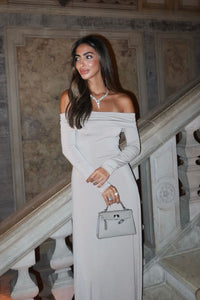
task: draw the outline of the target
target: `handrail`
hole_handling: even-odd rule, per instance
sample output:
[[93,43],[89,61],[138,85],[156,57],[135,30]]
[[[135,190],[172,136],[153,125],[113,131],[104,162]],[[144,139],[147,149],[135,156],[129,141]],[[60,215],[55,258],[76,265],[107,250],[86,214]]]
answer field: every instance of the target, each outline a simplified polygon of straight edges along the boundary
[[[64,187],[54,195],[31,211],[14,225],[2,234],[0,238],[0,275],[2,274],[12,267],[12,265],[38,246],[50,236],[54,232],[71,218],[72,203],[71,202],[71,189],[69,184],[68,186]],[[158,148],[170,138],[180,131],[181,129],[193,119],[200,114],[200,83],[199,83],[177,101],[161,112],[150,121],[148,121],[141,126],[139,124],[139,130],[141,141],[141,153],[131,164],[133,169],[148,157]]]
[[42,204],[58,192],[68,185],[70,185],[70,178],[71,176],[68,177],[63,179],[53,185],[48,189],[40,193],[25,204],[24,206],[8,216],[7,218],[0,222],[0,236],[22,220],[25,217],[30,214]]
[[8,270],[18,261],[26,255],[31,251],[37,247],[48,238],[63,225],[70,220],[72,213],[71,189],[71,184],[62,189],[53,196],[36,208],[30,213],[26,216],[18,223],[12,227],[7,231],[1,235],[0,240],[0,275],[4,274]]
[[153,117],[153,119],[144,123],[142,127],[139,126],[139,130],[141,142],[141,152],[139,156],[135,160],[131,162],[131,166],[134,168],[141,163],[163,144],[173,136],[175,135],[190,122],[200,114],[200,82],[195,87],[181,97],[157,115]]

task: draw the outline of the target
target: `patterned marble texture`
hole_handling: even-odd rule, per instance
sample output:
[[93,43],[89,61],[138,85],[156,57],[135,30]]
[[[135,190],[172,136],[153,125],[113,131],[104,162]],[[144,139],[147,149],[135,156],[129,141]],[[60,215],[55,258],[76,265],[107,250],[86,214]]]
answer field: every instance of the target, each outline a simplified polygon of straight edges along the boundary
[[[70,54],[72,44],[75,39],[69,38],[65,39],[59,38],[26,38],[26,45],[17,48],[19,96],[20,100],[23,152],[25,181],[26,199],[29,200],[52,185],[60,180],[64,176],[69,179],[71,167],[63,156],[61,152],[59,128],[59,100],[61,92],[68,87],[71,74]],[[116,61],[118,66],[120,79],[124,88],[129,90],[138,94],[137,84],[136,55],[136,49],[128,47],[128,40],[112,40],[113,49],[116,55]]]
[[135,94],[137,99],[138,99],[139,94],[138,87],[137,66],[136,61],[136,57],[137,53],[135,48],[131,48],[128,43],[128,40],[124,39],[125,40],[122,39],[118,40],[112,40],[110,41],[112,45],[115,55],[118,72],[120,82],[123,88]]
[[189,82],[192,76],[191,71],[192,66],[191,65],[191,60],[189,52],[190,51],[189,46],[188,40],[184,40],[164,39],[163,42],[164,67],[165,71],[165,83],[166,97],[170,96],[177,91],[182,88]]
[[61,92],[68,86],[70,69],[70,58],[69,51],[72,41],[63,39],[59,40],[54,39],[28,38],[25,47],[17,47],[18,63],[19,97],[20,99],[23,151],[26,197],[29,200],[36,195],[56,183],[66,175],[71,168],[61,153],[59,126],[59,100]]

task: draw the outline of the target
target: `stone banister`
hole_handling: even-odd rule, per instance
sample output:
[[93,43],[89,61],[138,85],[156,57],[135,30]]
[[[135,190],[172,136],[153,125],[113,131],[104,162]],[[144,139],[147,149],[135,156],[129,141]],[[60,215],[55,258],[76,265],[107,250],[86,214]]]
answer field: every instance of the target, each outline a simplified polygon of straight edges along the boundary
[[41,204],[23,218],[15,225],[14,225],[8,230],[1,234],[0,239],[0,275],[4,274],[8,270],[21,259],[37,247],[43,242],[47,239],[55,232],[70,220],[72,212],[71,191],[70,185],[68,185],[51,197],[46,201]]
[[[32,200],[32,206],[28,204],[24,206],[23,213],[16,212],[17,218],[15,215],[11,216],[9,222],[3,222],[0,225],[0,276],[8,270],[15,264],[38,246],[66,223],[70,220],[72,211],[71,192],[71,188],[70,184],[64,187],[62,182],[60,190],[56,189],[56,192],[48,198],[48,192],[43,200],[38,201],[38,205],[34,205]],[[183,127],[200,114],[200,84],[198,84],[174,103],[169,106],[150,120],[139,120],[139,130],[141,141],[141,153],[131,164],[133,168],[134,168],[140,164],[162,145],[172,137],[178,133]],[[12,222],[14,218],[16,222]],[[10,226],[7,225],[10,221]]]
[[139,130],[141,142],[141,152],[139,156],[135,160],[130,163],[133,168],[140,164],[156,150],[173,136],[175,135],[184,127],[194,119],[200,114],[200,82],[194,87],[175,102],[170,105],[166,108],[160,113],[149,120],[139,120]]

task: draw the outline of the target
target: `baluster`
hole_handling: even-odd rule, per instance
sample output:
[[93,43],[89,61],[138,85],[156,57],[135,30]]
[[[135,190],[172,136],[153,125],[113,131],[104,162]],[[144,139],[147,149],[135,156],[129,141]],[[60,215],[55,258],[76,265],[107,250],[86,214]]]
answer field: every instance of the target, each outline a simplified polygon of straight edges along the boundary
[[13,270],[17,270],[18,274],[17,281],[13,289],[11,294],[11,298],[15,300],[33,300],[35,296],[37,296],[39,289],[30,277],[28,268],[35,264],[35,253],[36,252],[32,251],[12,267]]
[[199,189],[200,178],[199,167],[199,159],[200,149],[199,138],[195,134],[200,127],[200,116],[199,116],[185,127],[183,131],[179,135],[181,138],[177,145],[177,152],[179,156],[182,163],[178,168],[179,174],[179,178],[182,184],[182,188],[185,194],[181,198],[181,217],[182,221],[181,222],[183,227],[197,215],[200,211],[200,198],[198,193]]
[[73,281],[72,274],[70,266],[72,266],[73,262],[73,256],[71,251],[66,244],[65,237],[71,235],[72,231],[72,222],[71,220],[63,226],[56,232],[50,237],[55,240],[56,243],[54,252],[50,262],[51,267],[56,271],[50,278],[53,283],[52,289],[52,293],[56,300],[71,300],[73,296],[74,292]]

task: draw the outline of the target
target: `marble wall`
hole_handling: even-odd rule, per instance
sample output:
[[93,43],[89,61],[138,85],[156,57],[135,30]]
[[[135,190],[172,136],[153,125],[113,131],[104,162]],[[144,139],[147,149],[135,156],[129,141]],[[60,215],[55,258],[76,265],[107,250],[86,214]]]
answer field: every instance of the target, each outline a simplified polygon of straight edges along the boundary
[[[71,44],[75,38],[88,32],[105,32],[111,40],[117,59],[120,80],[124,87],[136,93],[143,117],[159,107],[161,103],[166,103],[179,95],[187,85],[200,76],[200,43],[198,43],[200,30],[200,22],[196,21],[180,20],[180,21],[144,18],[136,18],[117,16],[113,17],[103,16],[93,16],[61,15],[40,13],[0,12],[0,113],[1,118],[0,141],[0,161],[1,177],[0,206],[4,208],[1,219],[13,211],[14,211],[16,203],[13,185],[13,167],[15,143],[10,145],[10,138],[15,132],[12,126],[12,118],[8,116],[16,114],[12,111],[13,101],[18,101],[19,105],[21,133],[17,138],[21,140],[23,152],[23,163],[26,195],[27,200],[44,190],[69,173],[70,166],[62,156],[59,141],[59,121],[58,117],[60,92],[67,87],[69,80],[69,51]],[[31,33],[33,29],[43,34],[28,35],[19,43],[8,43],[8,29],[14,29],[17,37],[23,28]],[[57,36],[48,36],[51,29],[62,33]],[[63,32],[76,32],[76,36],[66,37]],[[13,56],[9,53],[10,45],[15,49]],[[16,87],[10,84],[12,78],[16,83]],[[12,65],[14,69],[7,66]],[[173,37],[168,35],[173,33]]]

